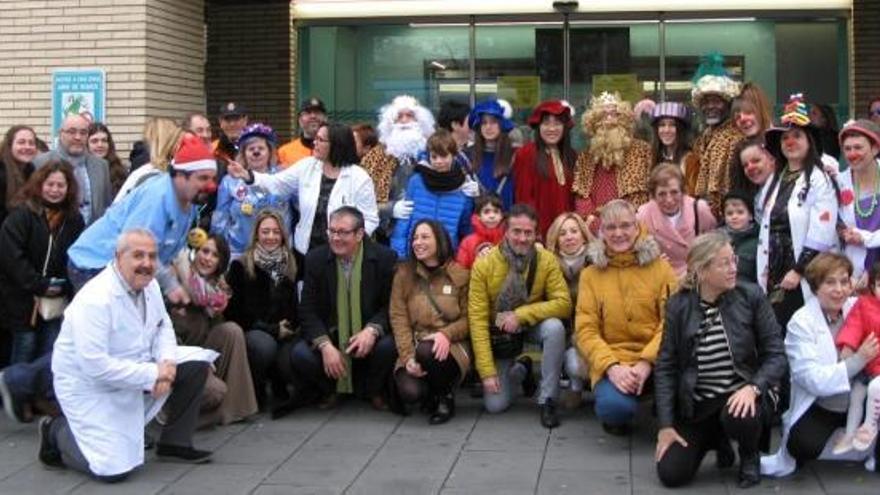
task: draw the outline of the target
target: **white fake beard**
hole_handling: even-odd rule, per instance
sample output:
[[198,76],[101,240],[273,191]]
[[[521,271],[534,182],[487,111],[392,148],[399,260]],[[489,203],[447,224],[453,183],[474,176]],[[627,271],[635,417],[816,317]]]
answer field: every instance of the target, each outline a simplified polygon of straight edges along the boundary
[[397,159],[402,160],[408,157],[415,158],[419,152],[425,149],[427,139],[423,136],[421,126],[416,122],[404,124],[394,124],[392,131],[385,141],[386,151]]

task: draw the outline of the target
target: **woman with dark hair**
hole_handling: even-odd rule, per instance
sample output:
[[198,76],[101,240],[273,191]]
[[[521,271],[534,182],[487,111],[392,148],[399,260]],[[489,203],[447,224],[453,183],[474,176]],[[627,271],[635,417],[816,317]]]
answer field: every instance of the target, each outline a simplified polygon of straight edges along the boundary
[[780,127],[770,128],[765,135],[767,149],[776,159],[776,173],[772,180],[767,182],[759,193],[756,211],[761,212],[757,266],[759,283],[767,293],[781,326],[785,327],[794,312],[802,306],[811,293],[802,275],[806,267],[818,253],[837,247],[836,225],[838,216],[837,184],[825,172],[810,126],[810,121],[803,103],[796,94],[785,108]]
[[841,151],[840,145],[838,141],[838,121],[832,106],[825,104],[814,104],[810,105],[810,118],[818,130],[819,142],[822,152],[834,158],[839,160]]
[[684,192],[691,192],[695,190],[697,178],[699,171],[699,157],[691,151],[688,136],[690,121],[687,107],[681,103],[673,102],[664,102],[655,106],[651,112],[651,124],[653,131],[654,153],[654,167],[663,163],[670,163],[679,167],[685,180],[681,185]]
[[[756,203],[756,196],[767,183],[773,181],[776,169],[775,157],[766,150],[763,136],[746,138],[737,145],[731,158],[730,175],[730,190],[740,191],[748,194],[751,202]],[[760,210],[759,205],[755,204],[755,218],[760,220]]]
[[454,252],[448,235],[442,225],[435,220],[423,219],[416,223],[409,241],[410,260],[399,265],[395,274],[389,307],[389,315],[398,352],[398,359],[394,377],[401,399],[406,403],[422,402],[429,415],[429,424],[446,423],[455,413],[453,387],[465,376],[470,365],[470,352],[467,313],[469,272],[453,260]]
[[59,331],[64,302],[73,292],[67,278],[67,251],[85,227],[79,211],[78,188],[72,167],[64,161],[53,160],[34,172],[19,194],[20,206],[11,211],[0,230],[0,298],[5,316],[3,323],[13,334],[12,363],[28,362],[50,351]]
[[113,194],[115,196],[124,183],[128,175],[128,170],[117,154],[115,143],[111,133],[105,124],[98,122],[94,122],[89,125],[87,147],[88,145],[88,152],[107,161],[109,168],[110,178]]
[[178,341],[182,345],[189,345],[205,347],[219,352],[220,356],[213,364],[202,398],[200,420],[200,426],[224,425],[239,421],[257,413],[258,408],[247,356],[246,342],[242,328],[234,321],[224,321],[223,313],[233,295],[224,277],[230,258],[230,250],[223,236],[218,234],[211,234],[191,249],[181,250],[173,264],[177,280],[189,295],[190,303],[185,306],[168,308]]
[[663,336],[655,368],[655,397],[660,430],[657,437],[656,458],[658,476],[665,486],[674,487],[690,483],[708,450],[718,450],[719,466],[730,466],[734,459],[728,440],[737,441],[740,461],[738,486],[745,488],[760,483],[760,462],[759,451],[762,438],[769,441],[769,431],[775,411],[769,406],[777,401],[760,399],[774,397],[786,370],[786,359],[779,326],[764,295],[756,285],[737,283],[737,257],[726,234],[714,232],[697,237],[688,253],[686,271],[681,290],[672,296],[667,303]]
[[288,243],[282,215],[272,209],[265,209],[258,213],[252,233],[251,241],[242,256],[231,263],[227,276],[229,287],[233,295],[224,312],[225,318],[236,323],[244,330],[248,359],[257,399],[261,406],[265,404],[267,381],[271,380],[276,402],[287,401],[285,381],[291,377],[284,375],[277,363],[281,345],[294,337],[294,331],[298,326],[298,313],[296,281],[297,264]]
[[[272,208],[282,213],[285,227],[290,229],[292,212],[288,198],[268,192],[265,188],[257,186],[247,188],[241,179],[226,175],[220,183],[217,193],[217,202],[211,218],[211,232],[223,235],[229,246],[232,259],[238,258],[247,247],[251,236],[255,217],[263,208]],[[277,137],[273,128],[261,123],[254,123],[245,128],[238,140],[239,153],[235,159],[249,170],[262,173],[275,174],[281,170],[276,162]]]
[[487,100],[476,105],[468,117],[469,127],[475,130],[474,135],[474,145],[467,150],[471,164],[471,172],[476,174],[482,191],[494,194],[501,198],[503,205],[503,210],[507,211],[512,206],[514,197],[514,180],[511,168],[514,150],[509,137],[509,132],[515,128],[514,123],[505,116],[504,107],[496,100]]
[[356,148],[356,154],[359,160],[370,150],[379,143],[377,134],[373,126],[367,123],[360,123],[352,126]]
[[327,231],[329,213],[343,206],[353,206],[364,214],[366,235],[371,235],[379,223],[378,210],[373,182],[365,170],[358,165],[354,135],[349,126],[323,123],[315,135],[313,155],[302,160],[294,167],[289,167],[274,175],[254,172],[233,161],[228,164],[228,173],[234,177],[244,179],[246,185],[265,188],[271,194],[286,198],[297,197],[300,217],[294,235],[294,247],[299,255],[303,256],[316,247],[327,244]]
[[38,153],[36,135],[33,129],[27,126],[17,125],[11,127],[6,133],[0,147],[0,224],[4,220],[8,212],[14,205],[16,195],[34,170],[32,162],[34,158]]
[[531,205],[537,211],[539,220],[539,235],[542,239],[552,222],[559,214],[574,210],[574,197],[572,191],[574,168],[577,156],[571,145],[570,131],[574,124],[571,115],[571,109],[558,100],[544,101],[536,107],[527,122],[536,132],[535,140],[517,150],[514,158],[513,173],[516,178],[515,191],[515,202]]

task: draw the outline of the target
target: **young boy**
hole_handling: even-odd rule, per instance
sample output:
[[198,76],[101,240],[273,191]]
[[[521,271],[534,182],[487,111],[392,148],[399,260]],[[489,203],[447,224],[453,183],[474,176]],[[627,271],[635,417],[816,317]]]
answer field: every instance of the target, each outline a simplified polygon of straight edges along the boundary
[[463,239],[456,255],[456,261],[465,268],[470,269],[476,259],[486,253],[492,247],[500,243],[504,234],[504,215],[502,211],[502,201],[497,195],[489,194],[476,199],[476,212],[471,216],[472,233]]
[[753,208],[752,199],[743,191],[732,190],[723,199],[724,224],[720,229],[731,238],[733,248],[738,258],[737,271],[737,280],[757,283],[757,273],[756,260],[758,245],[758,225],[753,219]]

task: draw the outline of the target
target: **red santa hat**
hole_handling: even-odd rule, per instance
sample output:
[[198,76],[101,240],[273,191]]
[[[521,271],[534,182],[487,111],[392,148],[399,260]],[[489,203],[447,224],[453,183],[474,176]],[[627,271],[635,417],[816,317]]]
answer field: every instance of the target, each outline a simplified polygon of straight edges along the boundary
[[216,160],[210,148],[203,142],[201,138],[191,133],[185,133],[182,138],[181,143],[173,158],[171,165],[175,170],[185,172],[194,172],[206,170],[217,170]]

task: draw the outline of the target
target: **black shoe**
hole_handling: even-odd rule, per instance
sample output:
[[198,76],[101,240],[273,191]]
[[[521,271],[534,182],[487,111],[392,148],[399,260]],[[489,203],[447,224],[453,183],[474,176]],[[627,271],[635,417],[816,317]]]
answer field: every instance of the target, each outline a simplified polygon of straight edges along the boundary
[[721,439],[716,452],[716,467],[719,469],[726,469],[731,467],[734,465],[736,458],[732,447],[729,441],[726,437]]
[[187,447],[159,444],[156,449],[156,454],[162,461],[198,464],[210,462],[212,453],[208,451],[199,450],[192,447]]
[[545,403],[540,405],[541,409],[540,416],[541,424],[546,428],[551,429],[559,426],[560,422],[556,411],[556,407],[552,399],[548,398]]
[[23,418],[24,417],[20,401],[17,401],[9,389],[5,379],[5,371],[0,371],[0,396],[2,399],[4,411],[11,421],[18,423],[25,422]]
[[430,416],[428,422],[432,425],[439,425],[448,422],[455,414],[455,403],[453,394],[451,393],[440,398],[434,411]]
[[38,458],[45,467],[52,469],[59,469],[65,467],[60,453],[55,447],[51,445],[50,438],[50,433],[51,425],[55,418],[45,416],[40,419],[38,426],[39,440],[39,445]]
[[740,464],[738,480],[738,486],[743,489],[752,487],[760,483],[760,457],[758,453],[759,452],[745,453],[740,448]]
[[533,397],[536,392],[538,387],[533,372],[533,360],[528,356],[522,356],[515,361],[524,366],[526,373],[522,383],[523,392],[525,397]]
[[629,424],[614,424],[602,423],[602,427],[605,432],[610,435],[622,437],[627,436],[631,434],[631,428]]

